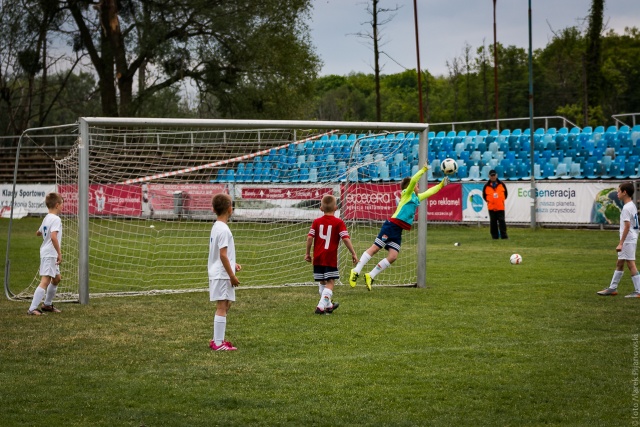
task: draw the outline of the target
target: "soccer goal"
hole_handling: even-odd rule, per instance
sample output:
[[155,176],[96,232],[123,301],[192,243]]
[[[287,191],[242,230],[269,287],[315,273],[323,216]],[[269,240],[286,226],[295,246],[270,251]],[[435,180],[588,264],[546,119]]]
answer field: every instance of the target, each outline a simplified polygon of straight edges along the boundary
[[[78,142],[67,158],[57,162],[57,188],[64,198],[63,225],[65,268],[59,294],[76,296],[81,303],[88,303],[90,296],[193,291],[206,289],[209,234],[215,216],[211,207],[212,195],[223,192],[232,196],[235,211],[229,224],[235,239],[237,260],[244,268],[239,275],[241,286],[252,287],[309,285],[314,284],[311,265],[304,261],[306,235],[313,219],[321,215],[320,200],[324,194],[334,194],[339,202],[338,215],[346,222],[358,256],[371,245],[383,221],[394,212],[400,192],[400,179],[413,174],[427,158],[427,124],[293,121],[91,118],[80,118]],[[375,285],[426,285],[426,204],[421,204],[415,229],[403,235],[402,254],[393,266],[377,277]],[[348,251],[340,247],[340,277],[345,284],[352,266]],[[21,294],[30,296],[38,283],[34,282]],[[419,187],[428,187],[425,175]],[[384,256],[380,251],[370,265]]]

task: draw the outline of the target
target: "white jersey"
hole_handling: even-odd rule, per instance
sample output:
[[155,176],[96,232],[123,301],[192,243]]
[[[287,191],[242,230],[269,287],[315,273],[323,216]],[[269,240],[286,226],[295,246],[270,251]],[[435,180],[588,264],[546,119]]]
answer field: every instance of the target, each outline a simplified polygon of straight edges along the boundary
[[58,254],[51,240],[51,232],[57,232],[57,239],[61,250],[62,244],[62,226],[60,217],[54,214],[50,213],[45,216],[45,217],[39,229],[42,234],[43,242],[40,248],[40,257],[45,258],[50,257],[57,258]]
[[630,222],[630,227],[625,242],[631,243],[633,242],[637,242],[639,228],[638,217],[638,212],[635,203],[632,201],[630,201],[624,205],[620,217],[620,237],[621,239],[624,231],[625,222]]
[[236,256],[233,236],[227,224],[221,221],[216,221],[211,229],[209,250],[208,267],[208,271],[209,279],[230,279],[220,259],[220,249],[227,247],[227,256],[230,262],[231,268],[235,270],[236,262]]

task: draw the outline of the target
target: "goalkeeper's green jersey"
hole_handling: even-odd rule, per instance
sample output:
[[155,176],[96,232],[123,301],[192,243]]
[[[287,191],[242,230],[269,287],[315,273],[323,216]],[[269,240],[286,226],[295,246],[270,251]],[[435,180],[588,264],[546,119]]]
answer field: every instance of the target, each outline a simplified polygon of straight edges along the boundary
[[423,192],[416,195],[414,189],[421,176],[427,171],[423,168],[420,168],[416,174],[411,179],[408,186],[402,191],[400,200],[397,208],[390,220],[392,222],[404,229],[410,230],[415,217],[415,213],[420,203],[420,202],[436,193],[443,187],[443,182],[440,183]]

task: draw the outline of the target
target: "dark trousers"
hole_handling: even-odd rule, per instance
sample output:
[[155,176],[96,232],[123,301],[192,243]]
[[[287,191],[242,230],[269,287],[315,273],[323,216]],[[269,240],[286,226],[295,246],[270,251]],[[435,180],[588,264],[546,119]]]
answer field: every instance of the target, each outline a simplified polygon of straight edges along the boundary
[[503,210],[501,211],[489,211],[490,223],[490,231],[493,239],[497,239],[499,238],[506,239],[508,238],[505,219],[505,211]]

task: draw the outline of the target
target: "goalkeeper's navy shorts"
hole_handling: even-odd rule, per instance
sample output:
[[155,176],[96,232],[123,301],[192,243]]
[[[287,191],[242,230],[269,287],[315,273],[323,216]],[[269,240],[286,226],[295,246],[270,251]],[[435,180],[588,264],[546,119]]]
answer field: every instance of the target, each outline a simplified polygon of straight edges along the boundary
[[319,281],[323,281],[331,279],[339,280],[339,271],[337,267],[322,266],[318,266],[314,265],[313,267],[314,273],[314,280]]
[[399,226],[388,220],[386,220],[382,226],[380,231],[374,242],[375,245],[383,249],[393,249],[399,252],[401,247],[402,233],[403,229]]

